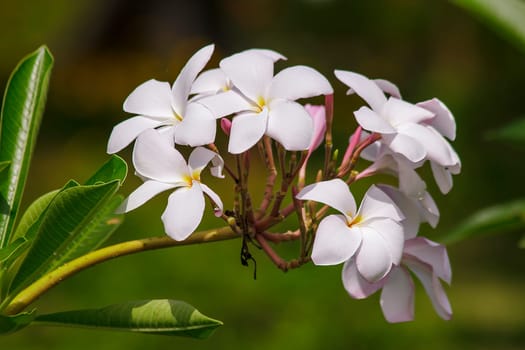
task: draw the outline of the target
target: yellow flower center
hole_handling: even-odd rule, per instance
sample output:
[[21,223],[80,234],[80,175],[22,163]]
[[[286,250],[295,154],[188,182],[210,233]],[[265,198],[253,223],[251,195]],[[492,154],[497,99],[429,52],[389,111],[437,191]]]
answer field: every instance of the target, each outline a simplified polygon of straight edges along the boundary
[[358,225],[362,220],[362,216],[360,215],[354,216],[356,217],[351,218],[351,216],[348,217],[352,219],[347,223],[348,227],[353,227],[351,226]]

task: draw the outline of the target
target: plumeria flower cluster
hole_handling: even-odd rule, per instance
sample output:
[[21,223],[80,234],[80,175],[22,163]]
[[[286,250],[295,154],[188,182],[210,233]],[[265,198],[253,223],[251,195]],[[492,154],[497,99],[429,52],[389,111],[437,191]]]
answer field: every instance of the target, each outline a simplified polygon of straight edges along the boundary
[[[215,215],[224,221],[242,240],[241,259],[244,265],[251,259],[250,246],[261,248],[277,267],[285,271],[312,261],[316,265],[344,264],[342,273],[343,285],[352,298],[365,298],[381,289],[381,307],[387,322],[402,322],[414,319],[414,284],[411,273],[420,280],[439,316],[449,320],[452,311],[441,282],[451,283],[451,270],[445,246],[417,235],[422,222],[436,228],[440,212],[417,171],[428,162],[439,189],[445,195],[452,187],[452,176],[461,172],[461,161],[449,142],[455,140],[456,126],[452,113],[439,99],[434,99],[414,104],[403,100],[398,88],[388,80],[372,79],[351,71],[335,70],[335,77],[348,88],[348,95],[356,94],[367,103],[353,113],[358,126],[350,134],[343,157],[339,160],[338,151],[333,149],[332,127],[334,103],[333,89],[327,78],[313,68],[297,65],[274,72],[274,66],[287,60],[281,53],[265,49],[250,49],[222,59],[218,67],[203,71],[213,53],[214,45],[208,45],[195,53],[188,61],[173,84],[150,80],[137,87],[124,102],[124,110],[135,115],[114,127],[108,143],[108,153],[115,153],[134,142],[133,161],[137,175],[145,182],[131,193],[119,210],[124,213],[133,210],[161,192],[170,190],[167,207],[161,217],[167,234],[175,240],[185,240],[199,227],[205,208],[205,198],[209,199]],[[225,208],[218,194],[202,182],[201,176],[208,165],[213,177],[224,178],[223,170],[233,182],[235,198],[231,206]],[[257,207],[253,201],[252,184],[248,185],[251,160],[257,155],[267,168],[266,183],[261,189],[262,199]],[[376,183],[369,188],[358,205],[350,189],[360,180],[380,173],[391,174],[398,185]],[[315,182],[307,185],[307,169],[313,152],[324,142],[325,161],[315,175]],[[270,243],[299,240],[298,258],[288,261],[282,259]],[[218,122],[228,140],[227,153],[233,164],[224,161],[215,143]],[[298,229],[283,233],[270,230],[295,213],[299,221]],[[324,105],[302,104],[299,100],[324,96]],[[191,151],[187,162],[181,152],[189,146]],[[356,166],[366,164],[360,171]]]

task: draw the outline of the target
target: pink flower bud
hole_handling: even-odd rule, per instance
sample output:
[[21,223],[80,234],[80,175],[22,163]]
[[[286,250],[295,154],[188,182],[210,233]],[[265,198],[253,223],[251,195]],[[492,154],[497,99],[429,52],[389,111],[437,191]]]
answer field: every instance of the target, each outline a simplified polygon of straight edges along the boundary
[[226,135],[229,136],[230,134],[231,127],[232,123],[229,119],[225,118],[221,118],[221,123],[220,121],[221,128]]

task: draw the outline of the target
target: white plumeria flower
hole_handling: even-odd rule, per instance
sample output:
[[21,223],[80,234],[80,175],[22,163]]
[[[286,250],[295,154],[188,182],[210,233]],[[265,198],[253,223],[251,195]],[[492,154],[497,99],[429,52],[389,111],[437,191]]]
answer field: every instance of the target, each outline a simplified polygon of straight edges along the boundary
[[208,62],[214,50],[214,45],[208,45],[195,53],[188,61],[181,71],[171,88],[169,82],[163,82],[152,79],[138,86],[126,99],[123,106],[125,112],[136,114],[136,116],[126,120],[115,126],[110,136],[107,149],[110,154],[118,152],[131,143],[142,132],[148,129],[159,128],[170,137],[174,137],[174,142],[184,145],[197,146],[208,144],[214,142],[216,131],[216,121],[213,115],[207,108],[200,104],[188,101],[193,81]]
[[410,321],[414,319],[414,284],[408,270],[413,272],[423,285],[432,303],[435,310],[442,319],[449,320],[452,315],[451,306],[441,283],[440,279],[450,285],[451,279],[451,270],[447,252],[444,246],[422,237],[416,237],[406,241],[403,250],[403,257],[400,266],[394,266],[384,278],[374,283],[367,281],[359,271],[355,259],[351,259],[345,263],[342,274],[343,284],[350,296],[357,299],[364,299],[382,288],[380,303],[383,313],[387,321],[393,323]]
[[393,265],[399,265],[403,248],[404,236],[402,225],[398,222],[405,218],[389,197],[376,186],[372,186],[365,195],[358,211],[354,198],[345,182],[339,179],[314,183],[304,188],[296,197],[301,200],[311,200],[323,203],[339,211],[342,215],[329,215],[321,221],[317,230],[311,257],[313,262],[317,265],[335,265],[346,261],[355,256],[359,272],[370,282],[378,281],[388,273]]
[[274,76],[273,73],[274,59],[255,51],[245,51],[223,59],[220,63],[220,67],[223,72],[230,80],[234,88],[223,93],[201,99],[198,101],[207,106],[218,118],[238,112],[233,119],[228,148],[230,153],[237,154],[244,152],[254,145],[266,134],[283,145],[285,149],[293,151],[308,149],[313,133],[313,124],[312,119],[304,107],[294,100],[333,93],[333,89],[327,79],[314,69],[304,66],[295,66],[284,69]]
[[[213,95],[231,90],[233,86],[232,82],[220,68],[215,68],[203,72],[194,80],[190,94],[196,94],[193,100],[197,100],[205,96]],[[275,51],[267,49],[251,49],[243,51],[243,53],[250,52],[262,55],[269,58],[274,62],[281,60],[286,60],[287,58],[281,54]]]
[[[364,129],[381,134],[383,143],[387,144],[394,152],[402,154],[412,162],[419,162],[425,158],[429,149],[434,150],[436,154],[442,150],[442,141],[421,124],[423,122],[434,117],[432,112],[392,96],[387,98],[377,83],[360,74],[348,71],[336,70],[335,74],[337,78],[368,103],[371,108],[364,106],[354,113],[357,121]],[[395,91],[391,92],[397,95]]]
[[137,138],[133,152],[133,161],[137,175],[143,179],[144,183],[132,192],[120,208],[119,212],[128,212],[140,206],[158,194],[171,189],[176,189],[169,197],[167,206],[161,218],[164,224],[166,233],[175,240],[184,240],[196,229],[201,221],[205,205],[204,195],[207,195],[216,206],[215,210],[218,215],[222,212],[223,206],[222,202],[218,195],[201,181],[200,176],[202,171],[211,160],[213,166],[210,173],[217,177],[223,177],[222,170],[224,163],[219,155],[203,147],[198,147],[190,154],[188,163],[166,138],[160,136],[158,131],[151,129],[143,132]]

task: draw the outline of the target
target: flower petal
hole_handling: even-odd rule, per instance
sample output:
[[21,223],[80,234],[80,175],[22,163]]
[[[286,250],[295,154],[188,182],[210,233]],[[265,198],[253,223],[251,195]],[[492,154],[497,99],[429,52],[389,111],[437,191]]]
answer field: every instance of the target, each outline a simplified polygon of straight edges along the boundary
[[220,67],[231,80],[234,86],[238,88],[242,93],[250,99],[255,102],[260,98],[265,96],[266,91],[270,84],[273,76],[273,60],[265,56],[255,52],[242,52],[223,59],[220,63]]
[[216,192],[215,192],[210,188],[206,185],[201,183],[200,185],[204,193],[210,198],[214,205],[214,212],[215,216],[219,217],[222,215],[223,211],[223,205],[222,201]]
[[414,284],[408,272],[404,268],[394,267],[390,272],[381,294],[380,303],[385,319],[391,323],[406,322],[414,319]]
[[284,101],[280,101],[271,104],[269,112],[267,129],[266,134],[283,145],[286,150],[293,151],[306,150],[310,144],[313,134],[313,120],[303,106],[295,102]]
[[229,87],[229,82],[226,76],[223,71],[219,68],[215,68],[202,72],[194,81],[191,87],[190,94],[214,94],[220,91],[226,91]]
[[174,191],[169,197],[167,206],[161,217],[166,232],[169,236],[178,241],[184,240],[193,233],[200,223],[202,219],[205,203],[203,193],[200,184],[194,180],[192,187],[181,187]]
[[216,153],[210,150],[203,147],[196,147],[192,152],[189,157],[188,161],[188,165],[190,168],[192,173],[196,173],[200,174],[205,167],[206,167],[211,160],[218,157],[223,165],[224,163],[221,157]]
[[181,116],[185,116],[187,102],[192,86],[192,84],[201,70],[206,66],[213,53],[214,45],[212,44],[204,47],[197,51],[188,61],[179,74],[172,87],[173,101],[173,109]]
[[435,274],[432,274],[432,270],[429,265],[412,259],[404,259],[404,263],[411,269],[421,282],[430,298],[435,310],[441,318],[448,320],[451,318],[452,314],[451,306],[447,296],[438,278]]
[[166,137],[161,136],[158,131],[151,129],[145,131],[137,138],[133,152],[133,163],[137,172],[140,176],[166,183],[177,183],[184,182],[186,178],[190,176],[188,168],[183,157],[169,142]]
[[405,242],[404,252],[431,266],[434,274],[445,281],[450,284],[452,275],[450,264],[446,248],[445,246],[422,237],[416,237]]
[[340,179],[333,179],[331,180],[318,182],[307,186],[300,191],[296,196],[297,199],[304,200],[311,200],[325,204],[337,210],[346,216],[353,218],[356,213],[356,205],[355,200],[346,183]]
[[397,131],[384,119],[375,112],[369,108],[364,106],[358,110],[353,113],[358,123],[365,129],[374,132],[385,134],[391,134]]
[[361,226],[360,228],[362,232],[362,243],[357,255],[356,260],[357,268],[361,275],[368,281],[372,283],[378,281],[386,275],[390,270],[392,266],[392,260],[388,245],[381,235],[374,230],[366,227],[367,226]]
[[403,226],[399,223],[393,220],[389,219],[375,219],[367,222],[366,227],[375,231],[383,238],[386,244],[390,254],[392,261],[393,265],[399,265],[403,253],[404,241],[404,237]]
[[176,185],[159,182],[152,180],[146,181],[131,193],[115,212],[120,213],[125,213],[135,209],[140,206],[153,197],[162,192],[176,187]]
[[375,82],[360,74],[348,71],[339,70],[335,70],[334,73],[338,79],[353,90],[358,95],[369,104],[372,109],[377,112],[380,112],[383,106],[387,101],[387,100],[384,94]]
[[251,52],[263,55],[269,58],[274,62],[276,62],[280,60],[287,60],[287,58],[281,54],[275,51],[267,49],[249,49],[242,52]]
[[407,123],[419,123],[423,121],[428,120],[435,116],[432,112],[408,102],[399,99],[394,97],[390,97],[386,103],[381,111],[381,115],[387,120],[394,126],[398,126]]
[[311,254],[312,261],[317,265],[334,265],[339,264],[351,258],[360,246],[362,237],[359,229],[352,229],[348,227],[344,216],[340,215],[329,215],[321,221],[317,230]]
[[429,193],[425,191],[422,197],[418,198],[418,203],[420,210],[420,212],[425,221],[429,223],[431,227],[435,228],[439,222],[440,214],[439,210],[435,202]]
[[395,221],[400,221],[404,219],[403,215],[388,195],[375,185],[372,185],[365,194],[364,196],[357,215],[362,216],[362,221],[366,222],[371,219],[380,218],[389,218]]
[[382,139],[390,148],[393,152],[398,153],[404,156],[409,160],[414,163],[421,161],[425,158],[426,154],[425,147],[416,140],[406,135],[398,133],[398,134],[387,135],[383,135]]
[[304,107],[305,109],[310,115],[312,117],[314,129],[312,139],[308,148],[308,154],[310,154],[320,145],[324,138],[326,131],[326,115],[325,106],[319,105],[314,105],[306,104]]
[[230,137],[228,147],[228,151],[233,154],[238,154],[247,150],[256,144],[263,136],[266,130],[268,122],[268,109],[264,108],[262,112],[258,113],[248,112],[240,114],[233,118],[230,133]]
[[138,86],[125,100],[123,106],[125,112],[156,118],[160,118],[164,119],[169,118],[174,118],[172,107],[172,97],[170,85],[168,82],[163,82],[151,79]]
[[396,98],[401,99],[401,94],[399,88],[393,83],[387,80],[383,79],[373,79],[374,83],[384,92]]
[[290,100],[296,100],[302,98],[307,98],[322,95],[333,94],[333,89],[328,81],[324,76],[314,69],[306,66],[292,66],[281,71],[273,77],[271,85],[269,89],[268,96],[269,99],[274,99],[276,98]]
[[370,283],[361,276],[357,269],[354,257],[345,262],[342,273],[342,278],[344,287],[351,297],[358,299],[362,299],[366,298],[375,292],[383,286],[385,281],[383,280],[374,283]]
[[406,123],[398,127],[398,133],[406,135],[419,142],[425,148],[428,159],[437,163],[443,166],[450,166],[454,164],[454,159],[450,149],[451,148],[448,143],[436,130],[431,127],[413,123]]
[[452,114],[445,104],[438,99],[433,97],[433,99],[417,103],[417,106],[419,106],[430,111],[435,114],[435,117],[425,122],[432,126],[440,133],[451,140],[455,140],[456,134],[456,125],[455,120]]
[[447,167],[442,166],[434,162],[430,162],[433,175],[436,183],[443,194],[447,194],[451,190],[453,185],[453,181],[451,173],[447,169]]
[[188,145],[192,147],[200,146],[212,143],[214,142],[216,134],[216,120],[210,111],[204,106],[196,102],[188,104],[185,116],[178,126],[175,136],[175,143],[182,145]]
[[254,109],[251,103],[238,93],[232,90],[227,90],[229,91],[219,93],[211,96],[208,96],[198,100],[198,102],[207,107],[215,118],[219,118],[225,116],[242,111],[246,111]]
[[162,125],[162,122],[157,120],[152,119],[141,116],[136,116],[123,121],[114,127],[109,138],[107,148],[107,153],[112,154],[118,152],[127,146],[142,132],[148,129],[152,129],[161,125]]

